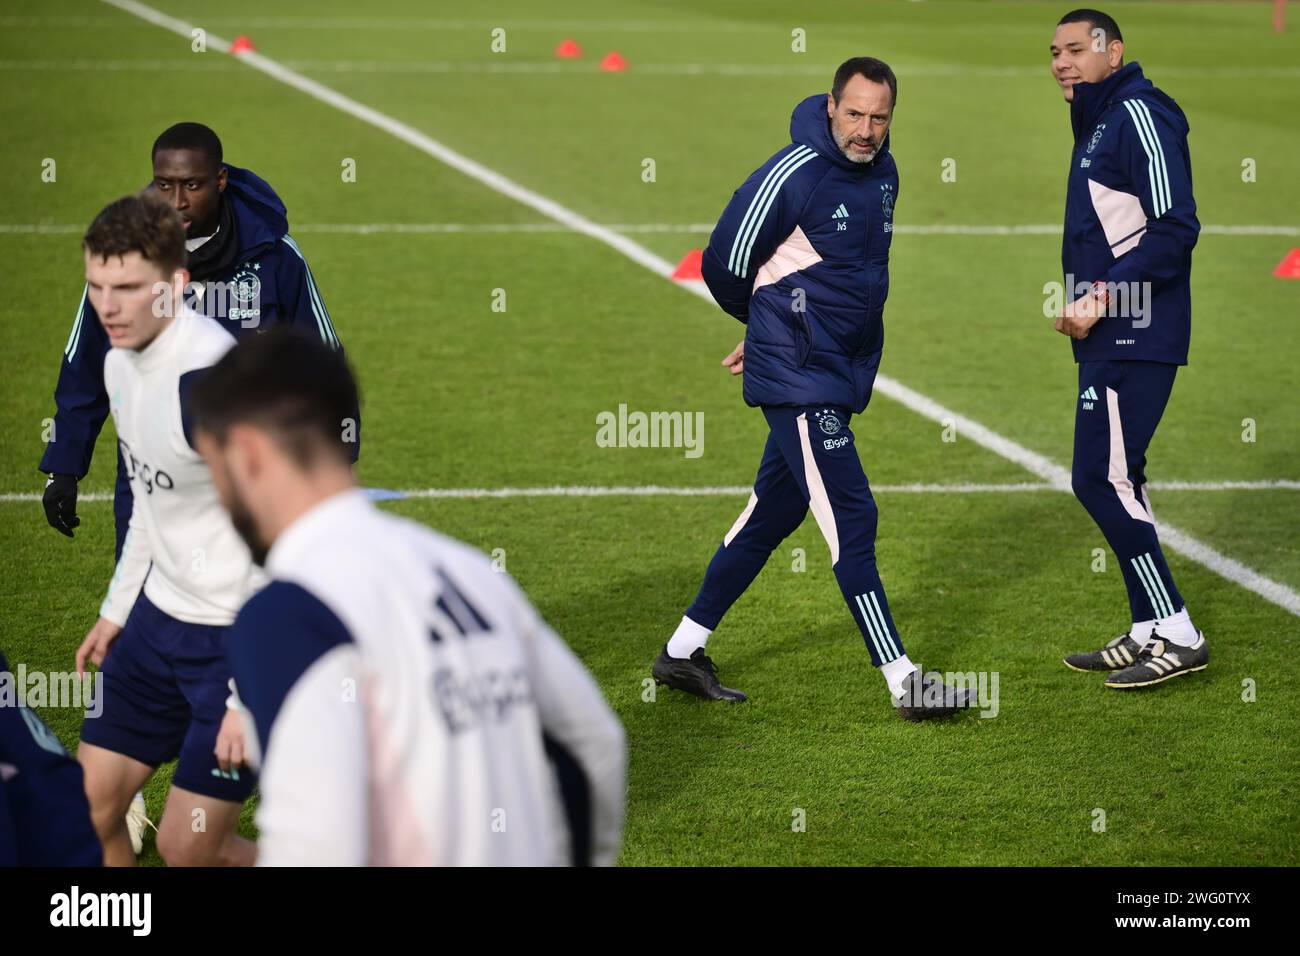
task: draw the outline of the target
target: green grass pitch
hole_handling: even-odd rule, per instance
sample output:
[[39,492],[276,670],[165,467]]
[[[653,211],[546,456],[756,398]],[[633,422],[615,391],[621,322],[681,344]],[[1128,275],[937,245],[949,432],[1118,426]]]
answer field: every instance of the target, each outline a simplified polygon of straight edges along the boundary
[[[744,706],[709,705],[643,682],[746,496],[406,499],[383,506],[504,556],[509,570],[596,675],[629,731],[631,767],[623,864],[1276,864],[1300,863],[1300,662],[1295,615],[1173,552],[1171,568],[1212,648],[1209,670],[1150,692],[1114,694],[1059,660],[1124,630],[1127,610],[1118,569],[1092,570],[1101,536],[1071,496],[1052,491],[915,494],[888,485],[1033,482],[1025,470],[879,394],[854,427],[867,472],[880,491],[879,564],[910,656],[928,668],[999,673],[998,716],[912,726],[897,719],[838,593],[824,544],[810,520],[776,554],[709,643],[726,681],[751,695]],[[401,142],[227,57],[94,0],[0,4],[0,364],[0,643],[14,665],[63,672],[93,619],[112,568],[111,505],[86,501],[75,542],[48,529],[38,502],[43,421],[82,282],[78,232],[105,201],[145,184],[151,139],[174,121],[198,119],[220,132],[230,161],[256,170],[279,190],[364,390],[365,439],[359,473],[365,485],[393,489],[648,485],[747,486],[762,448],[765,426],[718,364],[743,331],[720,311],[590,238],[566,231],[505,229],[547,220]],[[899,226],[1059,224],[1071,140],[1067,111],[1048,73],[1047,42],[1066,3],[570,2],[267,4],[228,0],[212,18],[194,0],[157,0],[158,9],[227,37],[248,33],[262,53],[395,118],[598,223],[674,227],[628,235],[670,262],[698,247],[737,183],[785,141],[794,102],[823,88],[842,59],[867,52],[895,65],[901,86],[891,141],[901,172]],[[1296,117],[1300,21],[1279,37],[1270,30],[1271,3],[1109,3],[1135,60],[1188,112],[1200,219],[1204,225],[1288,227],[1258,234],[1204,233],[1195,254],[1193,348],[1148,458],[1153,482],[1300,480],[1300,420],[1294,412],[1300,284],[1269,275],[1299,237]],[[901,230],[894,242],[884,373],[1062,465],[1069,461],[1076,389],[1069,347],[1042,316],[1043,283],[1059,280],[1059,235],[920,234]],[[1155,492],[1157,516],[1286,587],[1300,588],[1300,492],[1284,488]],[[596,415],[619,407],[704,412],[704,450],[597,447]],[[458,223],[472,231],[347,234],[328,225]],[[112,487],[111,422],[82,492]],[[47,707],[44,717],[73,748],[81,714]],[[584,59],[558,63],[551,51],[566,36],[583,44]],[[595,64],[610,49],[628,58],[625,73],[602,73]],[[166,772],[147,791],[155,818],[165,796]],[[492,28],[506,29],[506,51],[490,51]],[[805,30],[806,52],[791,51],[794,29]]]

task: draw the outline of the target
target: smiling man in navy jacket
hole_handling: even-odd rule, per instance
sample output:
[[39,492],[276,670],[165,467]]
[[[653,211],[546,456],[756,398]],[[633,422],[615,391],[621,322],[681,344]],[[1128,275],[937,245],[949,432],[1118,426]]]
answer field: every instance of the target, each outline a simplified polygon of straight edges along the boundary
[[770,431],[750,499],[711,560],[700,592],[651,669],[657,682],[712,700],[745,700],[745,694],[722,686],[704,649],[707,638],[757,575],[773,550],[801,524],[810,508],[827,542],[839,587],[876,666],[880,667],[901,717],[913,720],[950,714],[973,703],[969,694],[920,673],[907,657],[874,561],[877,511],[848,423],[868,405],[883,346],[882,312],[888,289],[888,256],[899,180],[887,137],[898,90],[894,72],[877,58],[857,57],[839,66],[830,93],[819,93],[797,104],[791,119],[791,143],[778,151],[741,185],[722,214],[702,260],[703,277],[719,306],[746,325],[745,339],[722,363],[742,375],[745,403],[762,408]]
[[[171,126],[156,139],[151,152],[153,175],[149,191],[178,210],[186,230],[187,266],[193,284],[186,303],[198,313],[214,319],[237,339],[285,323],[311,330],[332,348],[341,348],[315,280],[299,247],[289,235],[286,208],[272,188],[253,172],[225,163],[221,143],[213,129],[199,123],[187,122]],[[39,466],[48,477],[43,502],[49,524],[69,538],[81,521],[76,513],[78,483],[89,470],[96,440],[110,409],[103,382],[103,364],[111,344],[84,290],[66,346],[55,393],[57,409],[54,430]],[[116,551],[119,557],[133,505],[129,479],[119,454],[115,497]],[[341,423],[340,434],[350,438],[351,459],[356,460],[359,447],[359,421],[354,420],[350,435]]]
[[1191,307],[1190,286],[1191,256],[1200,231],[1192,191],[1187,119],[1175,102],[1145,78],[1138,63],[1123,64],[1124,43],[1115,20],[1100,11],[1079,8],[1060,20],[1051,44],[1053,74],[1069,104],[1075,142],[1069,174],[1062,257],[1068,303],[1056,320],[1056,330],[1070,336],[1079,370],[1072,487],[1114,551],[1126,583],[1133,621],[1129,630],[1096,651],[1071,654],[1064,662],[1075,670],[1109,672],[1104,686],[1117,689],[1144,687],[1206,668],[1209,660],[1205,637],[1192,623],[1163,555],[1145,488],[1145,453],[1168,402],[1178,366],[1187,364]]

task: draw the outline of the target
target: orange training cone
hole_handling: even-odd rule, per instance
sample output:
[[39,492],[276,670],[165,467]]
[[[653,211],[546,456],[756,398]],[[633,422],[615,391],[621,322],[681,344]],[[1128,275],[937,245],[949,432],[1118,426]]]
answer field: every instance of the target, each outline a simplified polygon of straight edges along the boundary
[[625,58],[617,51],[611,51],[601,60],[600,67],[602,71],[611,72],[618,72],[623,71],[628,67]]
[[672,280],[702,280],[702,249],[692,249],[682,259],[671,276]]
[[554,52],[555,58],[566,59],[576,59],[581,57],[582,53],[581,47],[577,42],[570,38],[566,38],[557,45]]
[[241,34],[230,44],[229,52],[233,55],[249,52],[255,52],[256,48],[249,37]]
[[1290,250],[1272,273],[1273,277],[1293,279],[1300,279],[1300,248]]

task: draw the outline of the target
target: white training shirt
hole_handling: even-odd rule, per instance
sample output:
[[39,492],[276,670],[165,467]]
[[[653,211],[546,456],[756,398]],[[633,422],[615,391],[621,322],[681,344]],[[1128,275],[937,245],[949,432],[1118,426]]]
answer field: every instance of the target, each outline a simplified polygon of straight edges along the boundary
[[104,382],[133,494],[133,508],[122,554],[100,610],[101,616],[122,626],[141,590],[155,606],[172,617],[191,624],[229,625],[248,596],[264,579],[221,505],[207,465],[188,442],[182,418],[181,389],[193,380],[188,374],[214,365],[235,343],[235,339],[215,322],[185,307],[143,351],[112,347],[104,360]]
[[245,740],[260,768],[259,865],[564,865],[576,860],[609,865],[617,858],[624,812],[626,747],[623,729],[582,663],[550,629],[507,574],[496,572],[482,553],[420,525],[378,510],[356,489],[335,495],[304,514],[278,537],[267,560],[272,582],[250,600],[227,635],[227,645],[248,722]]

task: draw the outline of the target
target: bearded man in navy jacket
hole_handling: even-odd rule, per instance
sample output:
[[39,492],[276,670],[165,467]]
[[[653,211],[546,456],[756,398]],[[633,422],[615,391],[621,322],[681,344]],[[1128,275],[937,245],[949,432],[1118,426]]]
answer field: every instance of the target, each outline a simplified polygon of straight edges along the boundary
[[762,409],[770,431],[749,502],[716,551],[699,592],[651,669],[657,682],[712,700],[745,700],[743,692],[721,686],[712,660],[704,653],[706,639],[760,571],[772,551],[812,512],[828,545],[839,588],[875,665],[880,667],[900,716],[912,720],[947,715],[972,704],[972,694],[919,671],[906,655],[875,564],[877,511],[849,425],[868,405],[883,347],[883,309],[888,290],[888,259],[899,180],[887,138],[897,96],[895,73],[879,59],[857,56],[838,67],[831,91],[805,98],[792,113],[790,142],[759,167],[736,191],[713,232],[702,262],[703,278],[721,308],[747,326],[744,340],[724,361],[734,375],[742,375],[745,403]]

